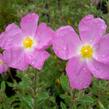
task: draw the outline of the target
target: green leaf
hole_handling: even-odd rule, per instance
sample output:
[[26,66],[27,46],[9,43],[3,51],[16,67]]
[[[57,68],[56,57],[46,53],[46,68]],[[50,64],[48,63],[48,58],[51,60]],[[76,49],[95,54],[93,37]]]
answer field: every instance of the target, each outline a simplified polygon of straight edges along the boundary
[[61,109],[67,109],[65,104],[62,102],[61,103]]
[[101,101],[98,101],[98,102],[100,109],[105,109],[105,108]]
[[41,102],[46,100],[50,97],[49,96],[47,92],[42,92],[44,93],[40,93],[38,96],[38,99],[37,97],[38,102]]
[[69,87],[68,83],[68,80],[66,76],[64,75],[63,74],[60,78],[60,82],[62,87],[64,90],[68,90],[68,85]]
[[6,88],[5,81],[2,81],[1,84],[1,90],[3,90],[3,92]]
[[88,96],[85,96],[81,97],[78,101],[82,104],[90,104],[94,103],[94,99],[92,97]]
[[22,101],[23,105],[24,105],[30,109],[32,109],[33,104],[32,106],[33,98],[31,96],[28,95],[20,97]]
[[65,102],[65,103],[69,104],[71,100],[71,96],[65,94],[61,94],[60,96]]

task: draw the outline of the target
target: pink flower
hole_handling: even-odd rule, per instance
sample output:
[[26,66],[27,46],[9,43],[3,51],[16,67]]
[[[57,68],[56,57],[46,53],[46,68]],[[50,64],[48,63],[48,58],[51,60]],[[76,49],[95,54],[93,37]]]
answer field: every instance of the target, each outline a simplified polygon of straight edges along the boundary
[[53,34],[53,31],[44,23],[39,24],[39,27],[38,24],[39,17],[38,15],[34,13],[30,13],[22,18],[20,24],[20,28],[15,24],[13,23],[8,25],[6,28],[5,32],[2,33],[0,39],[0,47],[4,49],[5,49],[4,54],[6,56],[7,62],[8,63],[10,67],[19,69],[20,70],[24,70],[28,68],[28,65],[32,65],[35,68],[40,69],[38,70],[42,69],[44,62],[48,59],[49,55],[49,54],[45,49],[50,45]]
[[106,31],[106,27],[107,27],[105,23],[102,19],[98,18],[94,18],[92,15],[88,15],[81,20],[79,24],[79,31],[80,35],[79,37],[71,26],[66,26],[59,28],[56,32],[56,37],[54,38],[53,45],[53,49],[57,56],[64,60],[69,60],[66,67],[67,76],[68,76],[70,83],[70,85],[72,88],[79,89],[87,88],[90,84],[92,79],[92,75],[97,78],[102,79],[109,80],[109,46],[108,48],[109,42],[109,34],[105,35],[104,34]]
[[0,74],[1,74],[7,71],[8,69],[8,67],[5,61],[5,59],[4,55],[0,54]]

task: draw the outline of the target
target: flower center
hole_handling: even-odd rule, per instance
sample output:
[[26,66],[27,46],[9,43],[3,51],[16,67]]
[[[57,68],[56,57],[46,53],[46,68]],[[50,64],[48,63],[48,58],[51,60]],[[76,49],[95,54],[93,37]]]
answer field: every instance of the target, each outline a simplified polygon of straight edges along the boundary
[[33,39],[29,37],[27,37],[23,40],[23,44],[24,48],[31,48],[33,45]]
[[93,54],[93,50],[92,46],[88,45],[84,45],[84,47],[83,45],[80,51],[82,57],[85,58],[92,58]]

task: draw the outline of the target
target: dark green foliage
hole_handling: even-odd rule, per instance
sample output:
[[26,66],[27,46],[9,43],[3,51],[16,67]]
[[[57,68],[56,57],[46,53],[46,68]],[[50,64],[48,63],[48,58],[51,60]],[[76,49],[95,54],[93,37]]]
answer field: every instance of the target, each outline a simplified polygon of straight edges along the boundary
[[[12,70],[0,76],[0,109],[109,109],[109,83],[108,81],[98,80],[94,78],[91,86],[85,90],[77,91],[79,90],[74,90],[70,89],[68,81],[65,70],[65,64],[67,63],[57,58],[54,54],[52,50],[49,50],[51,54],[51,56],[47,61],[42,71],[38,71],[30,67],[27,71],[23,72]],[[67,25],[68,24],[73,26],[76,30],[78,33],[78,24],[81,18],[86,15],[89,14],[94,14],[95,16],[102,17],[107,23],[108,26],[109,22],[109,1],[105,0],[101,0],[101,4],[97,9],[97,6],[91,3],[90,0],[0,0],[0,28],[1,32],[3,31],[6,26],[10,23],[14,22],[19,25],[20,18],[24,15],[30,12],[35,12],[39,14],[40,16],[40,22],[45,22],[53,28],[54,30],[63,25]],[[104,12],[100,9],[103,7],[102,2],[105,2],[107,13],[102,13]]]

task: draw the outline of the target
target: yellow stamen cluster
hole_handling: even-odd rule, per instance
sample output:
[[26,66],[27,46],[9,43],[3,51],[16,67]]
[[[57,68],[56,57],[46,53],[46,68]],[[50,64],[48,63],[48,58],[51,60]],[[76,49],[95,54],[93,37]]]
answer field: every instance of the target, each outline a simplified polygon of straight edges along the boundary
[[30,37],[26,37],[23,41],[23,44],[24,48],[31,48],[33,45],[33,41]]
[[85,58],[89,59],[92,58],[93,54],[93,50],[92,46],[88,45],[85,45],[81,48],[80,52],[82,57]]

